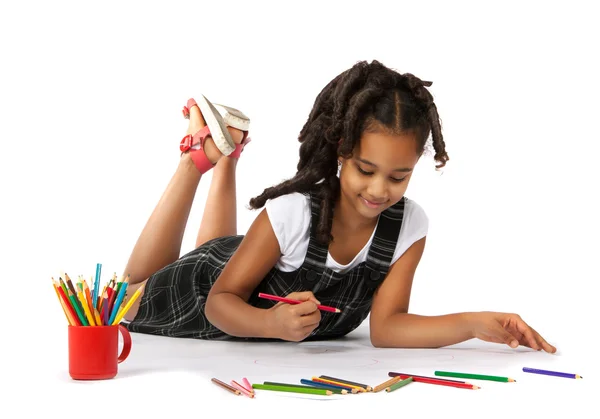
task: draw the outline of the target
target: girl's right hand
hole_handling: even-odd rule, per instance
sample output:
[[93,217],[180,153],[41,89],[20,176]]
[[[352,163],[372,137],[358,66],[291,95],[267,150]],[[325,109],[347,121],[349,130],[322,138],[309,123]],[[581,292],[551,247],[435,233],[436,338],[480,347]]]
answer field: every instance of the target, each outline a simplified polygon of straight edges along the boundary
[[316,307],[320,303],[309,290],[304,292],[295,292],[286,296],[286,298],[302,301],[304,302],[298,304],[278,303],[270,309],[271,315],[271,328],[275,337],[283,340],[299,342],[308,337],[319,324],[321,317],[320,310]]

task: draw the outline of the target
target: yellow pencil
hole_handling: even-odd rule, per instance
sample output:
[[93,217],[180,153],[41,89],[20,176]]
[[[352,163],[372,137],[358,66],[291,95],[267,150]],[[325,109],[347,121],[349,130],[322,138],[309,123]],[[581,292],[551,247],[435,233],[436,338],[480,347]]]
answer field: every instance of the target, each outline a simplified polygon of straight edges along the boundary
[[90,326],[95,326],[95,322],[92,316],[91,315],[89,307],[87,303],[86,302],[85,297],[82,292],[83,291],[79,291],[77,294],[80,301],[83,307],[84,312]]
[[144,284],[138,288],[131,297],[131,298],[123,308],[118,312],[117,316],[113,322],[112,325],[118,325],[124,316],[131,307],[136,299],[138,298],[141,293],[141,292],[145,286],[145,284]]
[[94,306],[92,300],[91,293],[86,281],[82,277],[83,281],[83,292],[84,298],[90,311],[91,317],[96,321],[96,325],[99,326],[102,324],[98,323],[94,316]]
[[98,326],[102,326],[103,324],[101,319],[100,316],[98,309],[94,307],[94,314],[96,323]]
[[71,315],[66,307],[64,302],[60,296],[57,287],[55,280],[52,277],[53,287],[55,292],[67,319],[68,323],[72,326],[74,322]]

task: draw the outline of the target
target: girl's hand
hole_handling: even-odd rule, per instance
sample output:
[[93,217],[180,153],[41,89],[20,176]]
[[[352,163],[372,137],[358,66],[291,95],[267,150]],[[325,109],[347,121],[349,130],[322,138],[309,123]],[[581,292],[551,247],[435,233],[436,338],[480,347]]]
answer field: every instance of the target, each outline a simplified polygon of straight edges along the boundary
[[296,304],[291,304],[280,302],[271,308],[271,327],[276,337],[284,340],[297,342],[301,341],[310,335],[314,329],[318,326],[321,319],[321,312],[316,306],[321,303],[317,300],[312,292],[308,291],[304,292],[295,292],[286,296],[286,298],[302,301],[302,303]]
[[470,313],[470,318],[469,322],[474,337],[489,342],[508,344],[511,348],[515,348],[521,345],[529,347],[535,350],[543,350],[549,353],[556,353],[556,348],[548,343],[539,333],[532,328],[516,314],[492,312],[479,312],[475,313]]

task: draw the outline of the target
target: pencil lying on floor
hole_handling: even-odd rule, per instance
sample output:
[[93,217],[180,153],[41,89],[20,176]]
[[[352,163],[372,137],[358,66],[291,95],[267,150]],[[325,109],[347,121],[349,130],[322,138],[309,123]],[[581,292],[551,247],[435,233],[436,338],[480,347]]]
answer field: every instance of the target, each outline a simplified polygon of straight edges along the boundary
[[[258,293],[258,297],[275,301],[282,302],[290,304],[299,304],[305,301],[295,300],[268,294],[262,293]],[[328,306],[322,305],[316,305],[319,310],[335,313],[341,313],[340,309]]]

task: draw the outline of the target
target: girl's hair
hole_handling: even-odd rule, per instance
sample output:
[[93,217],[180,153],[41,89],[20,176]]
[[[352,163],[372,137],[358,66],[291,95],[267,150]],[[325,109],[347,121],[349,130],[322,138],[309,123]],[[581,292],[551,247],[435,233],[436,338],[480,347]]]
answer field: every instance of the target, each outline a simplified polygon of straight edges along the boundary
[[370,63],[362,60],[333,79],[320,93],[298,138],[301,144],[299,152],[300,158],[295,176],[275,186],[267,188],[258,196],[251,199],[249,204],[252,209],[260,208],[269,200],[288,193],[315,191],[322,200],[317,235],[318,241],[328,244],[332,240],[331,229],[334,205],[339,193],[338,155],[348,159],[359,142],[363,132],[382,131],[393,134],[415,133],[419,155],[423,154],[430,132],[438,168],[442,168],[449,159],[446,152],[437,109],[432,96],[426,88],[432,82],[425,82],[410,73],[400,74],[375,60]]

